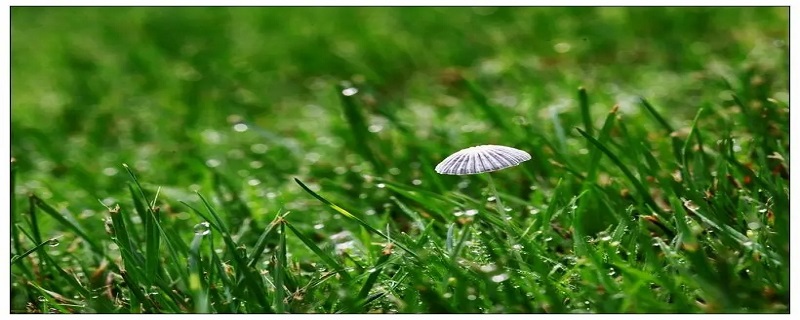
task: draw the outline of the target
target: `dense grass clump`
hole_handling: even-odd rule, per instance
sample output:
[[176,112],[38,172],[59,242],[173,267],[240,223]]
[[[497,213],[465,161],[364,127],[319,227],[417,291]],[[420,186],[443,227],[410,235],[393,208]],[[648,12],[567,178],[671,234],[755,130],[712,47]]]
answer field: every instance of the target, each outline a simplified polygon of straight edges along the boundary
[[[788,8],[12,8],[11,309],[17,313],[787,313],[789,309],[789,197]],[[435,164],[459,149],[482,144],[508,145],[531,153],[532,160],[489,175],[447,176],[435,173]]]

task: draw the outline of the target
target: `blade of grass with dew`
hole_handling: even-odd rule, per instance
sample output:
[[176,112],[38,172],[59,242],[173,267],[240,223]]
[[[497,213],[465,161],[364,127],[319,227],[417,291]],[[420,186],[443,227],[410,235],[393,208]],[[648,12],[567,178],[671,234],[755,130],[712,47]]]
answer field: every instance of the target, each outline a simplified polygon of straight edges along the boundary
[[653,211],[661,212],[660,206],[656,205],[652,197],[646,188],[641,183],[614,154],[594,138],[586,134],[583,130],[576,128],[579,132],[582,135],[609,157],[634,185],[643,201],[650,206]]
[[285,224],[294,235],[296,236],[326,264],[330,267],[332,271],[336,272],[342,276],[342,278],[345,282],[350,281],[351,277],[346,271],[346,268],[339,263],[331,256],[318,247],[314,242],[298,230],[290,223],[287,221]]
[[[248,267],[246,252],[238,252],[236,244],[231,237],[227,228],[222,221],[216,211],[200,193],[196,193],[215,222],[210,224],[220,233],[223,240],[234,259],[234,260],[244,276],[245,285],[250,289],[251,296],[255,297],[263,312],[271,312],[272,310],[267,299],[268,296],[263,287],[263,280],[258,274],[254,273],[252,269]],[[200,212],[193,208],[194,212]]]
[[150,221],[150,217],[142,201],[143,201],[137,193],[134,183],[128,182],[127,184],[129,193],[134,207],[133,210],[140,218],[141,231],[138,230],[137,226],[133,222],[131,215],[124,215],[123,218],[125,223],[129,228],[131,239],[134,243],[144,243],[146,244],[148,228],[151,224]]
[[[597,173],[602,153],[596,148],[590,148],[590,157],[588,173],[587,172],[586,181],[590,183],[596,183]],[[605,143],[608,139],[616,118],[617,116],[618,107],[614,106],[609,112],[601,129],[598,139],[598,143]],[[587,131],[587,134],[591,135],[591,132]],[[591,146],[591,142],[586,142],[590,144]]]
[[127,215],[118,205],[113,208],[109,208],[109,214],[112,221],[112,228],[113,236],[112,240],[116,242],[127,268],[136,270],[138,275],[139,268],[145,265],[146,259],[136,241],[130,237],[130,232],[133,227],[130,227],[129,219],[124,219]]
[[202,285],[201,276],[203,272],[201,264],[200,248],[203,240],[206,234],[196,232],[190,245],[188,261],[189,277],[189,289],[193,294],[194,313],[209,313],[209,307],[207,290]]
[[[335,93],[339,96],[345,117],[352,133],[353,143],[353,148],[366,160],[371,163],[378,174],[381,175],[386,172],[385,166],[378,158],[375,154],[371,142],[370,138],[375,136],[368,130],[368,124],[357,103],[354,95],[341,94],[339,92]],[[347,88],[342,87],[338,90],[346,90]]]
[[130,313],[141,313],[141,311],[150,312],[154,309],[151,301],[145,297],[144,293],[141,290],[138,285],[139,282],[134,279],[132,279],[130,275],[126,270],[121,270],[120,275],[128,286],[127,287],[132,295],[130,302]]
[[273,273],[275,290],[274,302],[273,302],[275,313],[280,314],[284,314],[287,306],[286,305],[284,299],[286,295],[284,283],[285,271],[287,264],[286,232],[285,227],[285,222],[281,217],[275,222],[279,225],[278,234],[278,245],[274,257],[275,261]]
[[21,259],[26,257],[32,253],[36,251],[46,245],[50,245],[54,243],[54,239],[49,239],[39,244],[19,255],[14,255],[11,259],[11,265],[15,264],[15,263]]
[[[349,212],[336,205],[332,203],[315,192],[311,190],[303,183],[299,179],[295,178],[295,182],[299,184],[306,192],[310,194],[321,202],[329,207],[334,210],[340,213],[346,217],[355,221],[362,226],[372,233],[376,234],[389,241],[391,241],[390,238],[381,232],[355,216]],[[420,260],[416,253],[407,248],[404,244],[398,242],[394,242],[397,246],[420,262]]]
[[681,164],[681,153],[680,151],[681,139],[674,135],[676,132],[674,128],[668,123],[666,119],[661,116],[649,102],[643,97],[639,97],[640,104],[648,111],[665,130],[667,130],[667,134],[671,137],[673,153],[675,157],[676,162]]
[[250,255],[250,260],[248,264],[249,267],[254,268],[256,267],[256,265],[269,243],[270,238],[271,237],[279,219],[284,219],[289,213],[288,211],[282,214],[279,213],[274,220],[270,223],[268,225],[262,233],[254,246],[254,248]]
[[[34,194],[30,194],[28,197],[29,210],[28,211],[29,222],[31,231],[32,239],[35,243],[39,243],[43,242],[42,239],[38,220],[37,207],[37,198]],[[59,218],[62,218],[59,214]]]
[[[240,198],[240,192],[229,180],[216,170],[212,170],[212,173],[214,190],[221,201],[221,203],[227,214],[228,223],[234,226],[241,226],[240,229],[244,229],[246,226],[256,230],[260,230],[261,228],[256,221],[252,219],[253,215],[246,203]],[[247,226],[242,225],[247,222]],[[245,235],[244,239],[249,238]]]
[[[157,213],[153,205],[150,205],[144,190],[133,171],[125,164],[123,165],[130,178],[134,183],[139,197],[137,201],[137,194],[131,191],[133,200],[138,210],[141,210],[141,207],[147,204],[146,208],[139,212],[143,219],[145,231],[145,278],[149,284],[153,284],[158,276],[160,260],[160,234],[159,229],[161,229],[158,212]],[[151,202],[155,205],[156,198]]]
[[93,237],[88,236],[84,229],[79,225],[67,219],[55,209],[37,196],[32,194],[32,198],[38,208],[42,209],[46,213],[62,225],[74,232],[93,249],[94,252],[103,257],[106,257],[105,252],[99,244],[95,240]]
[[391,256],[391,249],[387,247],[388,253],[386,251],[380,256],[375,264],[372,268],[368,270],[369,275],[360,289],[356,297],[356,301],[360,302],[358,304],[362,310],[358,310],[361,312],[369,311],[363,309],[369,302],[368,296],[370,291],[375,285],[383,270],[386,266],[388,261]]

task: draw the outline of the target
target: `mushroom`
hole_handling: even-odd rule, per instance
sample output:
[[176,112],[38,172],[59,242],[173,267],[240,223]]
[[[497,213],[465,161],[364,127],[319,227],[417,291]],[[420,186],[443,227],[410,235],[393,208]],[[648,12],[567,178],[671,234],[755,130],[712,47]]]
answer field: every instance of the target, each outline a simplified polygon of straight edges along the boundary
[[[510,147],[497,145],[479,145],[458,151],[444,159],[435,167],[435,171],[440,174],[451,175],[469,175],[478,174],[500,170],[518,165],[523,162],[531,159],[531,155],[524,151]],[[491,175],[487,175],[490,187],[495,196],[500,212],[504,219],[508,219],[505,213],[505,209],[502,204],[500,197],[495,188]]]

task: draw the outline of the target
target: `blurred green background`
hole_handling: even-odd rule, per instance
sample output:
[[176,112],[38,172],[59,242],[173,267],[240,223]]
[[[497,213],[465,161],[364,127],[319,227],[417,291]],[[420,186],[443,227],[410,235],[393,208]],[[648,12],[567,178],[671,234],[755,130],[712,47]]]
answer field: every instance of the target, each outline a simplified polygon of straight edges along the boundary
[[[579,85],[594,93],[599,114],[617,102],[627,111],[638,94],[668,107],[671,115],[690,120],[697,102],[720,77],[733,77],[733,69],[753,64],[769,70],[788,70],[788,8],[243,8],[50,8],[16,7],[12,9],[12,155],[16,158],[27,188],[80,204],[112,195],[125,175],[118,175],[122,161],[145,173],[153,184],[184,188],[201,180],[205,160],[216,159],[229,174],[258,178],[272,187],[291,182],[285,177],[310,170],[311,163],[346,166],[350,151],[341,148],[345,127],[334,88],[344,80],[358,87],[371,108],[390,108],[424,140],[449,145],[485,135],[498,143],[498,138],[467,107],[465,90],[452,82],[461,75],[475,79],[495,102],[536,119],[537,112],[553,106],[565,108]],[[257,129],[242,133],[231,130],[238,118],[249,122]],[[455,137],[444,136],[434,130],[458,131],[459,125],[477,124]],[[787,73],[776,74],[786,97]],[[375,116],[375,131],[387,121]]]

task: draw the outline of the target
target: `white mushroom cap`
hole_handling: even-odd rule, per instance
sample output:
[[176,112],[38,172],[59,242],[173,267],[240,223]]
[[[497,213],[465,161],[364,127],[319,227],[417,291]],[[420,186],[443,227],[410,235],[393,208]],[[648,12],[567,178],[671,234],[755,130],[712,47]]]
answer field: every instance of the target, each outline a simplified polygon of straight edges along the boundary
[[480,145],[461,150],[447,157],[435,167],[435,171],[440,174],[457,175],[467,175],[495,171],[514,166],[531,159],[531,155],[524,151],[506,146],[494,145]]

